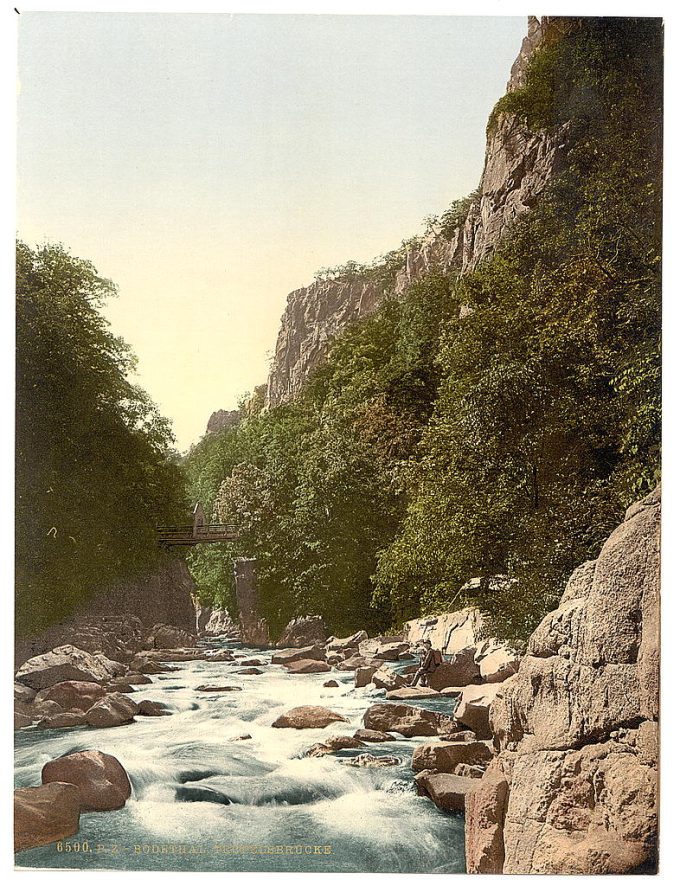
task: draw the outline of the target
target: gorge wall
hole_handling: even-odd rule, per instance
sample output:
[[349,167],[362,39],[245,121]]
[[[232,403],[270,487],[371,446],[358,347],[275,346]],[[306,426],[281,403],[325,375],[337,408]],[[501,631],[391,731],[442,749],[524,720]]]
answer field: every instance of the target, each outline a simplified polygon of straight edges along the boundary
[[[265,405],[270,408],[294,398],[300,391],[305,380],[326,354],[333,339],[351,323],[375,311],[388,294],[402,292],[432,270],[462,274],[474,269],[491,253],[512,221],[533,206],[558,167],[565,147],[566,130],[562,128],[551,132],[532,132],[515,116],[501,113],[488,130],[484,167],[478,191],[471,204],[464,222],[448,238],[433,230],[420,244],[405,249],[401,266],[388,280],[358,275],[318,281],[289,294],[282,319],[267,385]],[[528,64],[534,50],[559,27],[553,19],[529,17],[527,35],[512,69],[507,88],[510,93],[524,84]]]
[[19,663],[65,643],[72,643],[80,648],[96,650],[104,648],[111,638],[124,639],[133,624],[138,626],[134,630],[143,630],[160,623],[191,631],[195,629],[195,610],[192,600],[195,584],[184,560],[169,557],[156,570],[133,580],[121,582],[96,594],[71,615],[55,623],[41,633],[24,638],[17,638],[15,645],[15,660]]
[[490,722],[498,756],[466,799],[466,854],[469,873],[572,873],[581,874],[653,872],[657,854],[659,680],[660,530],[661,497],[659,489],[628,509],[624,522],[610,536],[597,559],[575,569],[557,609],[546,616],[529,639],[527,651],[515,676],[508,680],[490,708]]

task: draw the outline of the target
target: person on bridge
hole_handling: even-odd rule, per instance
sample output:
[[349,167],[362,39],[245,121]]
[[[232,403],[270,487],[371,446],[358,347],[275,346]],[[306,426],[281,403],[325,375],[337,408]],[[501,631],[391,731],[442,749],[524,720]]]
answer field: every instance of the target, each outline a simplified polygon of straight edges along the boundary
[[420,666],[409,685],[414,687],[418,685],[420,681],[425,681],[421,684],[427,687],[430,675],[443,663],[443,657],[440,651],[432,648],[432,644],[430,640],[425,640],[422,647]]

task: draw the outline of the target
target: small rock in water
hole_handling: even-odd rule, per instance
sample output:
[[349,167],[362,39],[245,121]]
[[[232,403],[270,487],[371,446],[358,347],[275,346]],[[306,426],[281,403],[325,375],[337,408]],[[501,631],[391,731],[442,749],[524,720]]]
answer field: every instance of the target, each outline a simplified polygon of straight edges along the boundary
[[228,685],[226,686],[219,686],[201,685],[197,687],[197,691],[204,692],[221,692],[238,691],[242,691],[242,687]]
[[248,740],[252,739],[252,735],[251,735],[247,733],[232,737],[228,740],[233,742],[238,741]]
[[146,699],[144,699],[138,703],[138,709],[137,713],[141,716],[164,716],[171,715],[172,712],[164,707],[161,703]]
[[377,730],[367,729],[358,729],[354,734],[354,738],[361,741],[376,743],[390,741],[396,741],[395,737],[388,733]]
[[367,753],[363,753],[349,759],[341,761],[344,765],[349,765],[359,767],[383,767],[387,766],[400,765],[401,761],[398,757],[392,756],[377,756]]
[[332,679],[327,681],[322,685],[326,688],[335,688],[339,687],[339,683],[336,680]]
[[245,668],[235,671],[236,674],[241,675],[262,675],[263,671],[256,667],[248,667],[250,668]]
[[295,707],[278,717],[272,725],[275,728],[294,728],[298,729],[311,728],[324,728],[334,722],[347,722],[346,718],[324,707],[307,705]]

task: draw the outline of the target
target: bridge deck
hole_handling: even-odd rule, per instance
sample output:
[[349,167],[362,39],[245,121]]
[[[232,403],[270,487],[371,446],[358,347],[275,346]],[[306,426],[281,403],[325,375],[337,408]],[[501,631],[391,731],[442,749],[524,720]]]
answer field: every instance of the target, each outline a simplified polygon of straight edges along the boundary
[[231,524],[207,524],[196,527],[189,525],[169,527],[157,527],[160,544],[166,546],[191,546],[199,544],[220,542],[238,539],[237,527]]

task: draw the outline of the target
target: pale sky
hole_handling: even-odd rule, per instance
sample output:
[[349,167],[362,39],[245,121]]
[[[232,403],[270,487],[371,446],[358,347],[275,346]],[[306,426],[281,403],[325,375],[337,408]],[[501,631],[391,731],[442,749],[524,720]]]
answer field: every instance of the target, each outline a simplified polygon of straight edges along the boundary
[[310,283],[319,267],[373,259],[423,230],[422,220],[475,189],[482,171],[487,115],[503,91],[526,29],[526,17],[245,15],[27,12],[21,15],[19,34],[18,169],[17,230],[26,242],[60,241],[119,285],[119,295],[106,310],[114,332],[125,337],[139,358],[138,380],[173,423],[180,450],[199,440],[213,410],[235,408],[240,397],[265,381],[288,291]]

